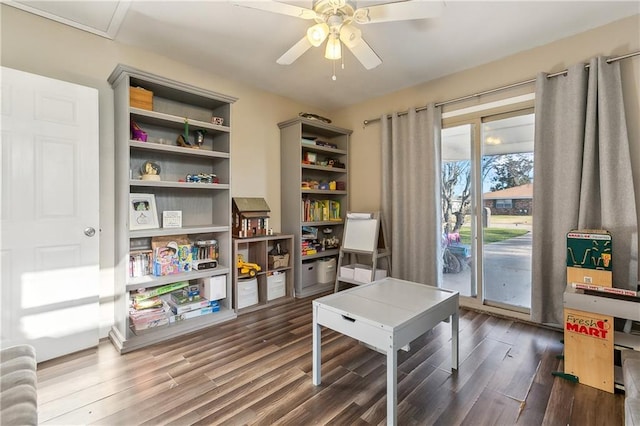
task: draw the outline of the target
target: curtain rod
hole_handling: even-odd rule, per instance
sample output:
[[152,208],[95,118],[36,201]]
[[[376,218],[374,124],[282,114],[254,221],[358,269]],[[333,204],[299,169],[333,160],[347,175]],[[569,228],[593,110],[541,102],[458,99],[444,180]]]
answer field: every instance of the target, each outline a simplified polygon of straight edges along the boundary
[[[504,90],[513,88],[533,83],[536,81],[536,77],[531,79],[514,83],[480,92],[441,102],[435,103],[435,106],[442,106],[474,98]],[[640,51],[636,51],[616,57],[611,58],[606,61],[608,63],[616,62],[620,60],[640,55]],[[380,121],[380,117],[362,121],[364,127],[374,122]],[[550,78],[566,74],[569,70],[565,69],[565,70],[548,75],[547,78]],[[424,106],[416,108],[417,112],[427,109],[427,106]],[[408,114],[408,111],[398,112],[399,116]],[[591,66],[585,63],[585,68],[587,69]]]

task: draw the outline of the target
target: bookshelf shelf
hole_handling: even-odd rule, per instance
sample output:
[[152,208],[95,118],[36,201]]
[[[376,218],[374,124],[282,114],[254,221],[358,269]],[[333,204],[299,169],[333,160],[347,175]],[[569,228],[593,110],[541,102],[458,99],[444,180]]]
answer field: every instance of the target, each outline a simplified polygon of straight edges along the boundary
[[301,222],[302,226],[313,226],[311,227],[328,226],[339,225],[344,223],[344,219],[339,219],[341,220],[319,221],[305,221]]
[[330,173],[338,173],[343,174],[347,172],[347,168],[341,168],[325,166],[312,165],[303,163],[301,167],[304,169],[315,170],[317,170]]
[[227,126],[221,126],[212,124],[204,121],[191,119],[186,119],[182,117],[170,114],[147,110],[134,107],[130,108],[132,118],[151,124],[157,124],[162,126],[181,130],[184,126],[185,122],[195,129],[199,128],[222,133],[230,133],[230,128]]
[[220,225],[210,224],[212,225],[194,226],[189,226],[178,228],[166,228],[142,230],[129,231],[129,238],[135,239],[136,238],[140,238],[158,236],[186,235],[201,234],[225,232],[229,230],[229,225]]
[[167,181],[153,181],[135,180],[131,180],[129,184],[133,187],[178,188],[192,190],[227,190],[231,187],[227,184],[218,184],[196,183],[187,182]]
[[181,147],[150,142],[144,142],[129,140],[129,144],[132,149],[144,150],[162,152],[166,152],[189,157],[201,157],[228,158],[230,157],[229,153],[200,149],[185,148]]
[[309,255],[305,255],[301,257],[303,261],[317,259],[327,257],[331,257],[336,256],[340,253],[338,249],[330,249],[328,250],[324,250],[324,251]]
[[194,280],[199,278],[203,278],[212,276],[228,274],[230,271],[229,267],[220,264],[218,267],[212,270],[194,271],[177,274],[174,275],[160,276],[147,275],[142,277],[130,278],[127,284],[127,292],[134,292],[139,289],[142,288],[154,287],[169,284],[174,282]]
[[347,195],[348,192],[345,190],[331,190],[309,189],[303,189],[299,191],[303,194],[316,194],[337,195]]
[[[116,154],[116,248],[115,320],[109,336],[115,347],[122,353],[153,344],[235,318],[231,280],[232,271],[230,169],[231,106],[236,99],[119,64],[108,79],[114,91]],[[139,326],[135,330],[129,315],[132,297],[142,289],[148,290],[187,280],[190,286],[215,280],[225,295],[219,300],[219,311],[207,313],[188,319],[172,317],[169,323],[160,321],[158,326],[144,329]],[[217,240],[219,257],[216,268],[159,276],[149,275],[130,277],[146,272],[153,242],[172,237],[192,243],[198,240]],[[130,230],[129,194],[152,194],[160,228]],[[132,92],[139,88],[152,92],[148,110],[132,104]],[[203,130],[203,142],[199,148],[177,146],[177,137],[188,132],[189,140],[195,140],[196,130]],[[143,165],[150,161],[160,166],[159,180],[143,180],[139,177]],[[180,211],[181,228],[162,228],[163,211]],[[200,183],[186,182],[188,175],[201,174],[214,175],[218,183]],[[146,134],[147,141],[133,140],[132,121]],[[224,125],[212,124],[222,121]]]
[[[296,118],[279,124],[281,135],[281,169],[282,231],[294,235],[293,266],[295,297],[306,297],[333,289],[333,282],[324,282],[319,275],[315,275],[314,262],[337,257],[340,251],[331,245],[327,246],[321,244],[333,238],[342,239],[345,215],[349,208],[348,179],[348,163],[349,141],[352,131],[321,122],[302,118]],[[302,189],[302,182],[329,183],[333,181],[343,184],[345,189],[336,190],[324,189]],[[327,212],[316,212],[317,202],[339,203],[339,220],[328,220],[333,215],[330,208]],[[316,244],[312,239],[305,237],[308,233],[303,231],[303,227],[317,228]],[[345,167],[330,166],[326,164],[338,164]],[[314,213],[310,213],[310,205],[313,205]]]

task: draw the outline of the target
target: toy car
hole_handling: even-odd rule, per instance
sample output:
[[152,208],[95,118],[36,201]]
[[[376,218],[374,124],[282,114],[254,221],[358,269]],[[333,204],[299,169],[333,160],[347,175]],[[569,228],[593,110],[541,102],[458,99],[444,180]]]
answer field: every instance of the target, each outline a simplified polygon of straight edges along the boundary
[[244,258],[242,254],[238,254],[237,259],[237,267],[239,270],[239,274],[249,274],[249,276],[254,277],[256,273],[261,271],[261,268],[258,264],[254,263],[245,262]]

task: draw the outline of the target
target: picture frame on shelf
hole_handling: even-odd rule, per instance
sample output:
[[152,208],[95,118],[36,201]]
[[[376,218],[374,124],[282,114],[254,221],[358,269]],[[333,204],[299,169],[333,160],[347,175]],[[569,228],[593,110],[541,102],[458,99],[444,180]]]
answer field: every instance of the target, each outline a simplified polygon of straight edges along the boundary
[[182,228],[182,210],[170,210],[172,211],[164,210],[163,213],[163,228]]
[[317,154],[314,152],[305,152],[305,162],[309,164],[316,164],[317,160]]
[[132,230],[155,229],[159,227],[158,217],[155,198],[154,194],[131,193],[129,196],[130,200],[129,205],[129,229]]

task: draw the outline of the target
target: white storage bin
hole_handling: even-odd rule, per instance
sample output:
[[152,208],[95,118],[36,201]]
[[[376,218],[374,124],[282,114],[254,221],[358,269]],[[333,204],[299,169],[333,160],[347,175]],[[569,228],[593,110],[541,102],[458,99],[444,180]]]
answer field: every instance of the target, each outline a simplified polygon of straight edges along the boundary
[[237,288],[237,304],[236,302],[237,309],[241,309],[258,303],[258,297],[257,278],[251,279],[238,281]]
[[[372,268],[369,266],[365,266],[359,265],[355,267],[354,274],[354,280],[360,282],[364,283],[368,283],[372,281],[371,276]],[[376,271],[373,280],[378,280],[386,277],[387,273],[386,270],[376,269]]]
[[302,267],[301,276],[301,288],[305,288],[316,284],[316,271],[317,261],[311,261],[309,262],[303,262],[301,266]]
[[220,275],[218,276],[203,278],[198,280],[201,290],[201,294],[207,299],[211,301],[220,300],[226,298],[226,287],[227,275]]
[[355,277],[355,269],[358,268],[367,268],[367,266],[366,265],[358,264],[348,264],[350,265],[345,265],[341,266],[339,271],[341,279],[342,278],[349,279],[353,280]]
[[330,283],[335,281],[336,265],[336,258],[324,258],[319,260],[318,260],[316,268],[317,270],[317,282],[325,284],[326,283]]
[[279,273],[275,272],[267,277],[267,300],[271,300],[282,297],[286,296],[286,273]]

